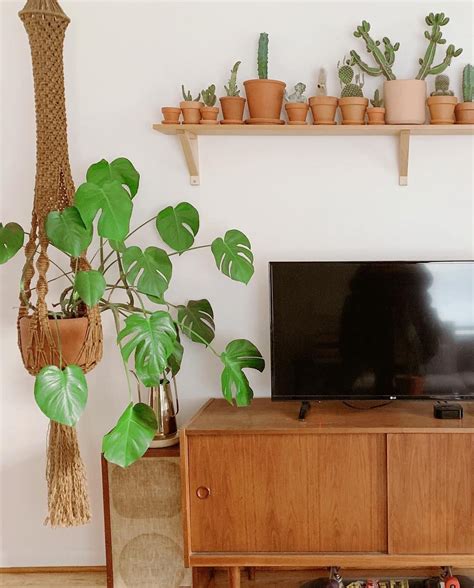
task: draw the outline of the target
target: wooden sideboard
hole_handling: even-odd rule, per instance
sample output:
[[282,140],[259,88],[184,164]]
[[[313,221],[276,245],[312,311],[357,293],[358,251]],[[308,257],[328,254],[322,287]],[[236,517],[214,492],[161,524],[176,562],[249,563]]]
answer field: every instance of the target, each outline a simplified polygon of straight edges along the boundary
[[204,406],[181,432],[181,449],[185,562],[193,568],[196,585],[206,586],[204,568],[229,567],[229,586],[240,586],[240,568],[264,566],[320,567],[325,566],[366,569],[418,568],[432,566],[474,567],[474,405],[466,404],[464,420],[437,420],[432,417],[432,402],[397,402],[372,410],[354,410],[338,402],[316,403],[304,422],[298,421],[299,404],[295,402],[273,403],[268,399],[255,399],[250,407],[234,408],[221,399],[212,399]]

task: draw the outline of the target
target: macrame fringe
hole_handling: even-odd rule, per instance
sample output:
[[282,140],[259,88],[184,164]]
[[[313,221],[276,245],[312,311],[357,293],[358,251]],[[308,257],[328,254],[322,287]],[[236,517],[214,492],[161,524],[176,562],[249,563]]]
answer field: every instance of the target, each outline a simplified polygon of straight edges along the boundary
[[47,457],[46,477],[48,486],[48,516],[43,524],[53,527],[69,527],[83,525],[91,521],[91,515],[85,468],[80,452],[75,428],[64,425],[51,421],[49,426]]

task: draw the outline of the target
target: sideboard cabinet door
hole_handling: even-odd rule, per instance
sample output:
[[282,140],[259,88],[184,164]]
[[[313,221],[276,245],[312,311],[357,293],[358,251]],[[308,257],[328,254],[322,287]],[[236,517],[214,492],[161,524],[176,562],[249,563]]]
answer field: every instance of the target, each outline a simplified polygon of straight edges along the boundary
[[188,437],[189,463],[191,550],[197,552],[382,552],[387,550],[386,492],[386,436],[382,434],[226,434],[222,435],[194,435]]
[[466,433],[452,434],[404,434],[388,434],[389,523],[389,552],[399,554],[472,554],[474,550],[474,435]]

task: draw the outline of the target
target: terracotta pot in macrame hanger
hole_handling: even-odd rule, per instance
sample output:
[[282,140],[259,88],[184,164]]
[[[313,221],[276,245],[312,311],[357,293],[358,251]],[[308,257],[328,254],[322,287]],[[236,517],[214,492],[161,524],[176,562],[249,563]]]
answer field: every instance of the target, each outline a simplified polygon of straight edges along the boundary
[[[46,300],[48,289],[47,273],[49,266],[47,237],[45,233],[45,220],[51,210],[62,210],[72,204],[75,190],[69,165],[63,67],[63,44],[66,29],[70,21],[56,0],[29,0],[19,15],[28,34],[32,54],[37,132],[37,165],[31,230],[25,249],[26,259],[22,276],[24,286],[21,294],[18,321],[19,344],[25,368],[34,376],[46,365],[59,365],[60,347],[64,359],[62,367],[68,363],[77,363],[86,373],[100,361],[102,354],[102,333],[99,310],[95,308],[81,308],[81,318],[50,320]],[[73,526],[88,523],[91,517],[84,465],[81,458],[75,429],[51,420],[47,460],[48,516],[46,522],[53,526]],[[91,268],[84,254],[77,261],[77,266],[81,271]],[[36,291],[36,299],[31,298]]]

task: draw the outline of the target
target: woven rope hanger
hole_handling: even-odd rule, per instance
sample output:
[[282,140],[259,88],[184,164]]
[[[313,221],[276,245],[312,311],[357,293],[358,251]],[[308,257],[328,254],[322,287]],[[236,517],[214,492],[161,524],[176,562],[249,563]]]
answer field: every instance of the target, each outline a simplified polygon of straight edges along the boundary
[[[70,21],[56,0],[28,0],[19,15],[28,34],[32,58],[35,98],[36,122],[36,155],[37,159],[34,201],[30,234],[25,249],[26,259],[22,275],[23,287],[18,318],[19,343],[25,367],[30,374],[35,375],[46,365],[60,365],[60,358],[57,325],[62,322],[49,319],[46,299],[48,292],[47,272],[50,264],[48,256],[48,241],[45,231],[45,220],[50,211],[63,209],[72,205],[75,190],[69,164],[63,66],[63,44],[66,29]],[[85,471],[81,457],[75,428],[50,421],[46,476],[48,485],[48,516],[45,523],[54,526],[73,526],[88,523],[91,517]],[[102,354],[102,333],[99,310],[95,307],[89,309],[84,305],[79,309],[81,316],[87,317],[87,329],[75,363],[87,373],[100,361]],[[71,267],[81,270],[91,269],[84,253],[78,260],[72,260]],[[32,302],[32,291],[36,290],[36,302]]]

